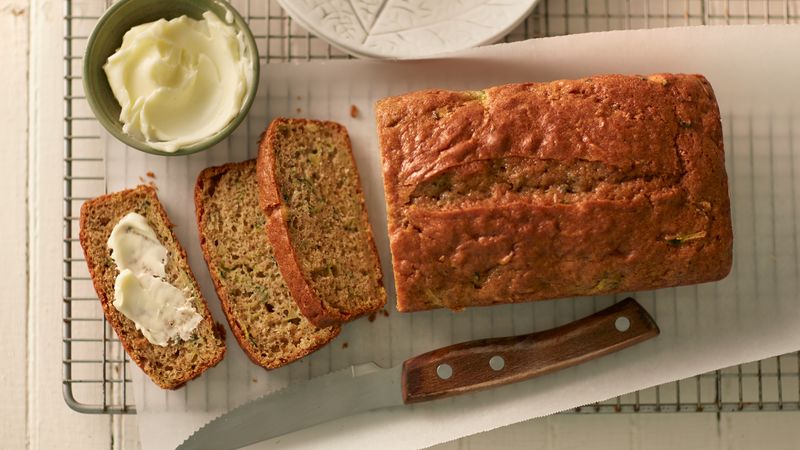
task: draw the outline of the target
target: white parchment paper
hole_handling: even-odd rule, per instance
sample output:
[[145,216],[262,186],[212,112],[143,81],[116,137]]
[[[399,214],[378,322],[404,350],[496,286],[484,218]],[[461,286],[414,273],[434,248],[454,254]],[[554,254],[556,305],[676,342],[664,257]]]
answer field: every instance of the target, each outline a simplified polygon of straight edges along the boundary
[[[388,315],[347,324],[333,344],[294,364],[269,372],[249,362],[229,333],[227,357],[218,366],[176,392],[163,392],[132,366],[142,446],[146,449],[173,448],[205,422],[233,407],[275,389],[357,363],[372,361],[384,366],[396,365],[413,355],[458,341],[531,332],[566,323],[612,304],[619,296],[591,297],[474,309],[459,313],[440,311],[404,314],[395,312],[379,157],[374,120],[374,101],[384,96],[424,88],[481,88],[508,82],[575,78],[600,73],[692,72],[707,75],[715,90],[723,116],[727,165],[734,213],[735,254],[732,274],[722,282],[639,293],[634,296],[653,314],[663,332],[658,338],[592,362],[520,384],[454,399],[345,418],[253,446],[257,448],[370,448],[379,443],[382,448],[423,447],[742,362],[756,360],[800,349],[800,325],[798,216],[800,197],[794,176],[800,169],[800,118],[795,105],[800,105],[800,26],[736,26],[612,32],[543,39],[477,49],[434,60],[398,62],[352,61],[265,65],[257,99],[248,118],[232,138],[209,151],[189,157],[163,158],[127,149],[106,136],[108,190],[136,186],[149,170],[155,173],[160,196],[189,255],[191,264],[217,321],[225,322],[199,248],[192,195],[195,177],[205,167],[255,156],[257,138],[274,116],[285,116],[337,120],[349,128],[390,295]],[[352,104],[360,111],[356,118],[350,116]]]

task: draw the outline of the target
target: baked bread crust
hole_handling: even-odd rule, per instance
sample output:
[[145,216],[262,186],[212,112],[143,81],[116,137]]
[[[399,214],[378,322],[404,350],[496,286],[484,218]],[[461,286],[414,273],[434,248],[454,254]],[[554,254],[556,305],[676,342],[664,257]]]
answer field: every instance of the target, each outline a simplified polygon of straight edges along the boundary
[[[267,235],[274,249],[277,262],[289,290],[304,316],[320,328],[349,321],[377,310],[385,304],[386,296],[382,282],[379,259],[367,213],[363,192],[359,181],[349,136],[345,127],[336,122],[301,119],[275,118],[260,139],[257,163],[257,174],[260,205],[268,219],[267,224]],[[354,187],[361,210],[359,220],[366,234],[369,248],[376,267],[368,267],[364,270],[376,270],[379,293],[375,298],[365,298],[357,307],[346,309],[333,307],[323,298],[316,293],[311,282],[304,273],[300,258],[292,242],[287,224],[287,207],[281,196],[277,171],[276,155],[273,148],[274,143],[279,137],[279,128],[289,125],[302,126],[309,124],[330,129],[342,135],[346,143],[346,150],[351,166],[355,171],[356,182]],[[364,261],[365,265],[370,266],[372,261]]]
[[724,279],[732,265],[732,232],[719,109],[710,84],[700,75],[655,74],[648,77],[611,75],[543,83],[510,84],[479,91],[460,92],[429,90],[379,100],[376,115],[382,156],[391,250],[400,312],[446,307],[450,309],[552,298],[644,290]]
[[[303,349],[297,346],[298,351],[289,354],[284,347],[279,349],[281,354],[273,354],[269,357],[259,357],[259,350],[245,335],[232,305],[227,286],[220,278],[217,263],[213,257],[204,229],[206,224],[206,216],[205,212],[208,190],[208,185],[212,179],[233,170],[241,170],[250,165],[255,166],[255,159],[241,162],[206,168],[197,177],[194,193],[199,237],[202,250],[214,285],[230,327],[240,346],[247,356],[256,364],[268,369],[275,369],[297,360],[319,349],[328,343],[340,333],[340,327],[336,326],[310,333],[305,337],[314,344]],[[255,205],[258,215],[262,213],[259,205]],[[285,348],[294,343],[286,341],[284,345]],[[256,188],[256,181],[253,177],[253,188]]]
[[[132,360],[160,387],[166,389],[177,389],[223,359],[225,352],[224,328],[214,321],[190,267],[184,250],[171,229],[173,227],[153,187],[144,184],[135,188],[100,196],[82,204],[80,222],[80,240],[92,280],[106,318],[118,336],[123,347]],[[113,306],[114,294],[114,281],[119,270],[110,258],[106,243],[114,226],[126,214],[133,211],[147,217],[162,242],[170,253],[167,265],[167,274],[171,282],[175,282],[174,275],[176,271],[184,272],[198,312],[203,316],[196,333],[213,342],[181,341],[162,347],[150,343],[131,321]],[[186,354],[194,350],[203,352],[196,360]]]

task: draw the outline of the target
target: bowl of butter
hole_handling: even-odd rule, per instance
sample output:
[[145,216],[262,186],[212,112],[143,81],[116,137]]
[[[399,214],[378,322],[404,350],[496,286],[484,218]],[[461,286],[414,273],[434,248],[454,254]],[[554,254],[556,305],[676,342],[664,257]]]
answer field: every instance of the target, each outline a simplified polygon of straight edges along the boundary
[[148,153],[163,155],[185,155],[205,150],[227,137],[244,119],[255,97],[259,78],[259,60],[256,42],[246,22],[234,8],[223,0],[121,0],[108,9],[98,22],[88,41],[84,59],[83,78],[84,90],[90,106],[98,120],[112,135],[129,146]]

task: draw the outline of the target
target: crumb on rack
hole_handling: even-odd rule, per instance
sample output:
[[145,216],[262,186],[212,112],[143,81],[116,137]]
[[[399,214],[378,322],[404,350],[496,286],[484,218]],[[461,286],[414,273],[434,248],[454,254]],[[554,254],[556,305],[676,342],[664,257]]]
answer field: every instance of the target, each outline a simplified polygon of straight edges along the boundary
[[144,184],[145,183],[145,179],[141,176],[139,176],[138,178],[140,182],[140,183]]
[[350,114],[351,118],[355,118],[358,117],[359,113],[359,110],[357,106],[353,104],[352,104],[350,108]]
[[342,343],[342,348],[344,349],[348,348],[349,344],[346,341]]
[[150,178],[155,179],[156,177],[154,173],[155,172],[149,171],[147,173],[146,171],[146,176]]
[[368,317],[368,319],[370,322],[374,322],[375,318],[376,320],[377,313],[375,312],[371,312]]
[[302,96],[298,95],[297,97],[296,95],[296,100],[302,100]]
[[297,109],[296,107],[296,113],[300,114],[302,112],[302,108],[298,107]]
[[384,317],[389,317],[389,313],[388,310],[384,309],[382,309],[381,312],[382,313]]

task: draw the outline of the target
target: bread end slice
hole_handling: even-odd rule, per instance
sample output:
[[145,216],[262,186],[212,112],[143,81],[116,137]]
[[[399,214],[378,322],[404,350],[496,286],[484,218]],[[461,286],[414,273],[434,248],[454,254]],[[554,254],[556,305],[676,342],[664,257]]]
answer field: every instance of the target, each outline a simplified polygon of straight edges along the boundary
[[319,328],[308,321],[301,313],[291,296],[277,265],[272,248],[265,232],[266,219],[258,203],[255,160],[206,168],[198,176],[195,188],[195,201],[200,240],[206,262],[231,330],[244,351],[253,362],[268,369],[274,369],[308,355],[332,340],[341,331],[338,326]]
[[[224,327],[215,323],[189,266],[185,252],[172,231],[172,225],[158,199],[154,188],[142,185],[135,188],[102,196],[88,201],[82,204],[80,222],[80,240],[92,280],[106,318],[118,335],[125,350],[133,361],[160,387],[166,389],[176,389],[218,363],[223,357],[225,352]],[[164,347],[151,344],[136,327],[134,323],[113,307],[115,278],[119,272],[107,246],[107,241],[113,228],[129,212],[135,212],[144,216],[157,234],[162,245],[167,248],[169,257],[166,267],[167,280],[180,289],[186,289],[193,300],[193,306],[203,318],[191,340],[174,342]]]
[[268,220],[267,234],[274,249],[279,268],[295,301],[304,315],[314,324],[321,327],[348,321],[377,310],[385,304],[386,298],[380,266],[349,137],[345,128],[338,123],[299,119],[278,118],[271,123],[260,142],[257,172],[260,204]]

